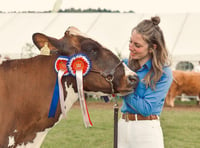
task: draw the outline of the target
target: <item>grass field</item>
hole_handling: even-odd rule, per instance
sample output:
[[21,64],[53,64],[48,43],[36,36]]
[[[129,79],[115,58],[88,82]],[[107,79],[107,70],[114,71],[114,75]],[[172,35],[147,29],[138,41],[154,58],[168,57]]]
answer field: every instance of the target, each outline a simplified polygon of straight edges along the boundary
[[[63,120],[58,124],[50,131],[45,139],[44,143],[42,144],[42,148],[113,148],[113,104],[111,101],[111,103],[99,106],[93,105],[88,105],[89,110],[92,122],[95,125],[91,128],[86,129],[83,124],[80,108],[78,105],[72,108],[68,114],[68,120]],[[163,110],[161,117],[161,123],[163,131],[164,136],[165,148],[200,148],[200,108],[195,110],[192,109],[193,106],[190,105],[191,109],[176,109],[176,107],[173,109],[167,108]],[[120,111],[119,114],[120,117]]]

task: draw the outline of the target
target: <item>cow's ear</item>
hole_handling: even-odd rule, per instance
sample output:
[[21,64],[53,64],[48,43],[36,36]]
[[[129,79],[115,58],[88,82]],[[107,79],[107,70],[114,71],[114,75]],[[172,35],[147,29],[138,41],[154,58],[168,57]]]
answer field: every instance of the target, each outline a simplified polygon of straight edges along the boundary
[[59,49],[57,48],[62,45],[59,44],[61,44],[60,40],[50,37],[47,36],[43,34],[39,33],[35,33],[34,35],[33,33],[32,39],[34,43],[38,48],[40,51],[42,47],[47,46],[48,46],[48,47],[51,51],[54,50],[54,51]]

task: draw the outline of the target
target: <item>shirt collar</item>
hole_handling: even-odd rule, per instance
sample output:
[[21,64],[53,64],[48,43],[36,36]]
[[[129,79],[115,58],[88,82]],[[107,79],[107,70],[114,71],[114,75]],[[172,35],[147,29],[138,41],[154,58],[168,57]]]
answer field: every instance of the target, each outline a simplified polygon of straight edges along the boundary
[[151,69],[152,65],[152,60],[150,59],[138,70],[140,71],[144,69],[145,68],[149,70]]
[[147,68],[150,70],[152,66],[152,60],[150,58],[146,63]]

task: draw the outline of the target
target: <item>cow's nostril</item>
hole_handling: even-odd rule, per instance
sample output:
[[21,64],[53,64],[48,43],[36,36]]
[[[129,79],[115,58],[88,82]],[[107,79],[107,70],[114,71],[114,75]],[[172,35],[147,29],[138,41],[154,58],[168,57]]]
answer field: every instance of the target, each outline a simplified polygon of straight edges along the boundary
[[128,81],[129,85],[133,86],[133,88],[136,88],[137,84],[138,84],[139,80],[138,76],[133,75],[129,75],[128,77]]

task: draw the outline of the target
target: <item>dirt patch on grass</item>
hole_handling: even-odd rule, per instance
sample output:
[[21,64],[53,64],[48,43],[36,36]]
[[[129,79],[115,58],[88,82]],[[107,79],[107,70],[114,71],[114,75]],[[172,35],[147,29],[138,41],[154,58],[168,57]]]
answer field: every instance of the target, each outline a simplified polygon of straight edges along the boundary
[[164,107],[164,110],[176,110],[174,111],[178,110],[183,111],[181,110],[186,111],[196,111],[200,112],[200,106],[198,105],[177,105],[174,107]]
[[[87,102],[87,104],[88,108],[92,108],[105,109],[113,109],[113,107],[115,103],[116,102],[109,102],[107,103],[99,101],[101,102],[89,102],[91,101]],[[73,107],[76,108],[80,107],[80,104],[78,100],[76,103],[74,103]],[[121,103],[118,103],[119,107],[121,107]]]
[[[178,110],[183,111],[181,110],[188,111],[196,111],[200,112],[200,106],[196,105],[177,105],[174,107],[164,107],[163,110],[176,110],[174,111]],[[113,107],[115,103],[116,102],[109,102],[107,103],[99,101],[100,102],[92,102],[88,101],[87,104],[88,108],[92,108],[105,109],[113,109]],[[79,102],[77,101],[73,106],[73,108],[79,108],[80,106]],[[119,107],[120,108],[122,104],[122,102],[120,102],[118,103]]]

